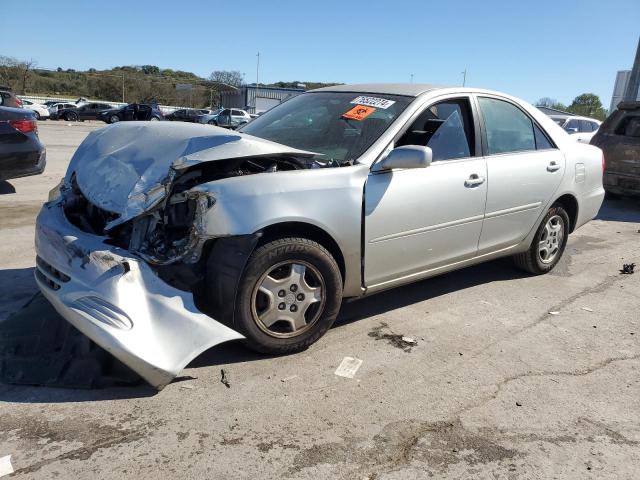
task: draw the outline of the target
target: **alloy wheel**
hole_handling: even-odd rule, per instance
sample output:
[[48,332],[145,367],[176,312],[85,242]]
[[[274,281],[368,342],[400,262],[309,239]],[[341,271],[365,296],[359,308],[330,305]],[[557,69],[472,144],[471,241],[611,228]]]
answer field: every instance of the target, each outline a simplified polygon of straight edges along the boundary
[[260,277],[253,290],[251,302],[251,308],[254,321],[261,330],[271,336],[281,338],[289,338],[299,335],[312,327],[319,319],[324,308],[326,290],[324,280],[318,269],[309,263],[295,260],[282,262],[272,267]]
[[554,215],[549,218],[542,232],[538,246],[538,254],[540,261],[544,264],[550,264],[556,259],[562,247],[564,238],[564,223],[562,218],[558,215]]

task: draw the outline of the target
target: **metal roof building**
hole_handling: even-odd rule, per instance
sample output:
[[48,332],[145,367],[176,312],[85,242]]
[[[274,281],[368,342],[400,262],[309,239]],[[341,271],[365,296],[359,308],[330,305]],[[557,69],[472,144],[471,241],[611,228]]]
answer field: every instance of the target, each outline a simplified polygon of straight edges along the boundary
[[257,87],[254,85],[245,85],[234,91],[220,92],[220,98],[221,106],[228,108],[236,108],[243,109],[250,113],[261,113],[287,100],[304,92],[305,90],[301,88],[293,88]]

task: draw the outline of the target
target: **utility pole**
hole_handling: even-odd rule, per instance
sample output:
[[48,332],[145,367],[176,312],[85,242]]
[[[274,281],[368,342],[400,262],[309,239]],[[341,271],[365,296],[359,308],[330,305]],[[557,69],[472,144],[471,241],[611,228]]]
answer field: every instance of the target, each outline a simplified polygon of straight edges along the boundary
[[254,94],[254,112],[253,112],[255,115],[257,108],[257,101],[259,82],[259,73],[260,57],[260,53],[258,50],[257,55],[256,78],[256,86]]
[[462,72],[461,73],[463,76],[463,81],[462,86],[464,87],[466,83],[467,69],[465,68],[466,69]]
[[626,89],[624,93],[623,101],[637,101],[640,85],[640,38],[636,52],[634,63],[632,69]]
[[414,75],[412,72],[410,75],[410,83],[413,83]]
[[125,103],[125,75],[123,72],[122,77],[122,102]]

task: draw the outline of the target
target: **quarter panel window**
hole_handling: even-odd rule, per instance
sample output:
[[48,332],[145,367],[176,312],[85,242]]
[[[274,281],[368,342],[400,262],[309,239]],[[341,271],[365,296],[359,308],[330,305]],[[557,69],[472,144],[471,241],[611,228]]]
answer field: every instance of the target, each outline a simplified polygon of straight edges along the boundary
[[536,145],[533,124],[530,118],[519,109],[506,101],[484,97],[479,97],[478,99],[484,120],[486,131],[488,155],[523,151],[536,150]]

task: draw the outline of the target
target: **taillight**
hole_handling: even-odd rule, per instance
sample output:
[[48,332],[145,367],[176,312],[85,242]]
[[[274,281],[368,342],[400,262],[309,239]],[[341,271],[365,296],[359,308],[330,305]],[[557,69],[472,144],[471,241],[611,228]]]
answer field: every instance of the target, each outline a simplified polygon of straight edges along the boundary
[[37,132],[37,124],[35,120],[10,120],[8,123],[14,128],[22,133]]
[[20,99],[16,97],[16,103],[17,107],[22,108],[23,104],[23,103]]

